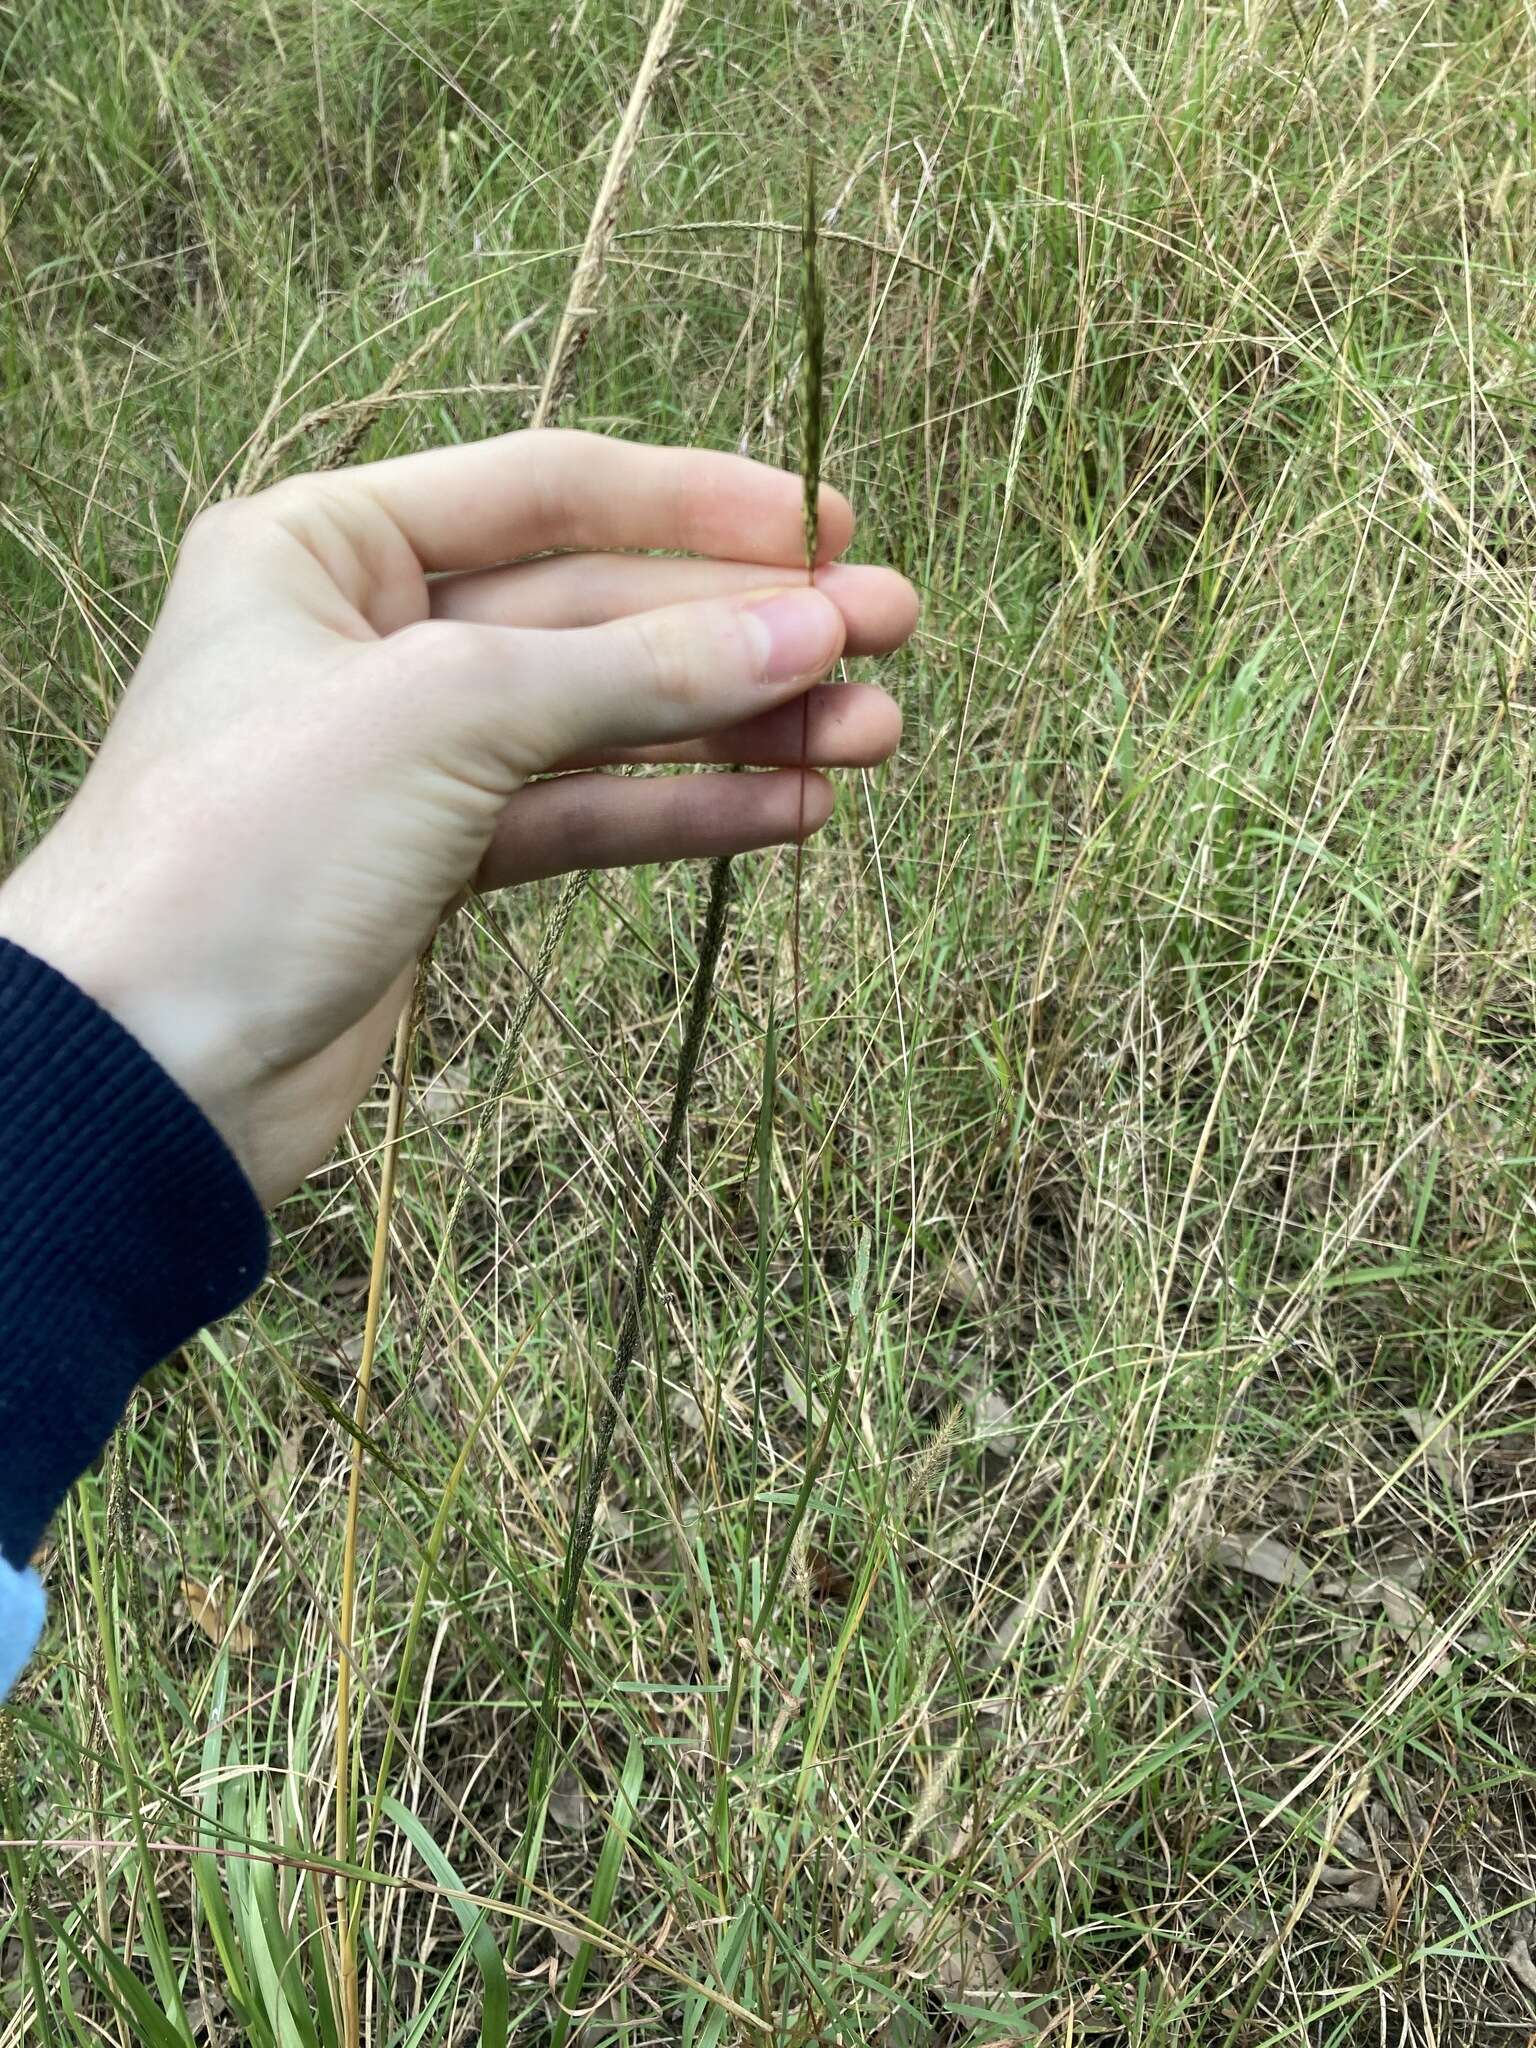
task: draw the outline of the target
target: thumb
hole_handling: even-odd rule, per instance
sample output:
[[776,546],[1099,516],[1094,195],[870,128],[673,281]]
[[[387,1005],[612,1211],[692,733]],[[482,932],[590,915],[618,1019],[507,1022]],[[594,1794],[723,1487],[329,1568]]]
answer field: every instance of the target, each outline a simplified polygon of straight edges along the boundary
[[[517,783],[576,755],[607,749],[664,744],[711,734],[793,697],[830,668],[843,648],[845,625],[840,609],[818,591],[800,586],[762,591],[744,599],[704,601],[635,614],[588,628],[542,631],[451,621],[429,621],[381,643],[398,664],[402,683],[419,683],[431,675],[446,685],[462,735]],[[441,715],[442,693],[413,691],[430,698]]]

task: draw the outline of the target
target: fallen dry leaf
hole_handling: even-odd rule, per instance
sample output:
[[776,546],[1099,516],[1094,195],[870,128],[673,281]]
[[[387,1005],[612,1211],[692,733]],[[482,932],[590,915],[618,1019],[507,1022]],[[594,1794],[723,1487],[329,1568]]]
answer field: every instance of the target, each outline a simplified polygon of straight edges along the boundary
[[198,1580],[184,1576],[179,1584],[189,1617],[200,1631],[215,1645],[225,1645],[238,1654],[248,1654],[256,1648],[256,1633],[244,1619],[229,1623],[222,1600],[217,1592]]
[[1467,1475],[1459,1427],[1456,1423],[1433,1410],[1420,1408],[1405,1408],[1400,1411],[1402,1419],[1410,1425],[1423,1450],[1426,1464],[1456,1496],[1464,1501],[1467,1495]]
[[1381,1883],[1379,1875],[1374,1870],[1356,1873],[1345,1873],[1353,1876],[1353,1881],[1345,1889],[1317,1890],[1311,1903],[1316,1908],[1328,1911],[1372,1911],[1380,1901]]
[[1000,1959],[982,1935],[970,1928],[961,1928],[935,1959],[934,1980],[944,1992],[955,1998],[984,2000],[999,1996],[1007,1990],[1007,1974]]
[[1001,1457],[1013,1457],[1018,1450],[1018,1434],[1010,1425],[1013,1412],[1012,1406],[991,1386],[970,1389],[964,1399],[977,1437],[984,1449]]
[[1391,1626],[1401,1634],[1414,1630],[1425,1615],[1425,1605],[1416,1593],[1428,1567],[1429,1559],[1419,1554],[1395,1553],[1373,1560],[1353,1573],[1344,1595],[1351,1605],[1366,1608],[1380,1605]]
[[695,1396],[689,1389],[669,1383],[665,1393],[670,1415],[674,1421],[695,1434],[704,1434],[706,1427],[705,1416]]
[[579,1780],[572,1771],[561,1772],[549,1795],[548,1808],[551,1817],[562,1831],[570,1833],[585,1833],[589,1814],[589,1803]]
[[929,1910],[925,1902],[911,1893],[888,1874],[882,1872],[874,1885],[873,1902],[878,1916],[892,1915],[891,1930],[904,1946],[913,1947],[918,1943],[929,1920]]
[[1280,1587],[1300,1586],[1310,1578],[1311,1568],[1288,1546],[1272,1535],[1233,1534],[1219,1538],[1214,1549],[1214,1562],[1227,1569],[1240,1571]]
[[1474,1918],[1481,1918],[1484,1911],[1481,1867],[1465,1852],[1456,1862],[1451,1871],[1451,1882],[1463,1904]]
[[947,1265],[942,1284],[944,1299],[954,1307],[964,1310],[986,1308],[986,1290],[974,1263],[966,1251],[957,1252]]
[[1364,1836],[1346,1820],[1335,1829],[1332,1844],[1353,1860],[1355,1870],[1363,1870],[1371,1867],[1371,1849]]
[[[1417,1590],[1431,1560],[1417,1553],[1396,1553],[1377,1558],[1356,1571],[1342,1592],[1349,1605],[1363,1611],[1379,1607],[1389,1628],[1403,1640],[1410,1654],[1427,1653],[1435,1639],[1436,1623]],[[1450,1664],[1443,1648],[1432,1660],[1436,1673],[1443,1673]]]
[[854,1583],[851,1575],[826,1552],[813,1544],[807,1548],[805,1563],[810,1590],[818,1600],[844,1604],[851,1598]]
[[1053,1614],[1056,1605],[1051,1575],[1048,1569],[1023,1596],[1009,1609],[996,1630],[993,1647],[987,1659],[989,1666],[996,1666],[1008,1658],[1031,1623],[1040,1616]]
[[448,1064],[430,1078],[421,1092],[420,1105],[426,1115],[435,1120],[451,1120],[462,1114],[469,1092],[470,1078],[467,1063]]
[[594,1526],[616,1543],[626,1543],[632,1540],[634,1533],[634,1521],[626,1510],[605,1495],[598,1503],[594,1516]]
[[1532,1958],[1526,1936],[1517,1936],[1510,1945],[1504,1957],[1506,1966],[1522,1985],[1529,1991],[1536,1995],[1536,1962]]
[[276,1513],[286,1506],[301,1465],[303,1433],[301,1428],[285,1433],[271,1462],[261,1488],[261,1497],[271,1511]]

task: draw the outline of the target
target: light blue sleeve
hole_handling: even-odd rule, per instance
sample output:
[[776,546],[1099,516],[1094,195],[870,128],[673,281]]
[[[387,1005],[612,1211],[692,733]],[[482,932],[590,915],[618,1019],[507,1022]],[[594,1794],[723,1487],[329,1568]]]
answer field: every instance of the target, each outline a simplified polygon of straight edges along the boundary
[[19,1571],[0,1557],[0,1700],[8,1694],[17,1676],[32,1653],[42,1629],[45,1611],[45,1596],[37,1571],[29,1567]]

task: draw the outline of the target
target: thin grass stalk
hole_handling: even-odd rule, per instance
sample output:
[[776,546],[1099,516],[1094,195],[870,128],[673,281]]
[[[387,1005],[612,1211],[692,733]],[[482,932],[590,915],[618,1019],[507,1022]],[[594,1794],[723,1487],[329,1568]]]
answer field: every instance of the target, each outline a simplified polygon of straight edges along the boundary
[[[819,220],[817,168],[814,151],[808,144],[802,226],[801,318],[803,347],[801,381],[801,464],[805,561],[808,580],[813,584],[819,543],[819,499],[826,427],[825,402],[825,308],[819,261]],[[810,698],[807,692],[801,702],[799,825],[794,860],[792,955],[796,1058],[800,1058],[801,954],[801,906],[804,848],[804,811],[808,763]]]
[[460,1487],[494,1402],[499,1398],[519,1354],[512,1349],[500,1369],[489,1377],[483,1397],[470,1423],[444,1483],[432,1527],[418,1567],[417,1581],[406,1625],[379,1767],[372,1796],[367,1833],[358,1863],[370,1865],[381,1819],[410,1680],[413,1674],[416,1645],[428,1597],[434,1588],[436,1567]]
[[[802,344],[800,469],[803,499],[804,558],[808,581],[813,584],[819,543],[819,498],[825,439],[825,304],[820,270],[818,178],[814,149],[808,142],[801,235],[800,319]],[[758,1444],[761,1421],[762,1377],[766,1359],[767,1235],[771,1226],[771,1169],[778,1052],[776,1018],[771,1011],[766,1038],[758,1134],[757,1257],[753,1372],[754,1434],[748,1493],[748,1521],[755,1515]],[[727,1869],[727,1758],[746,1669],[742,1646],[748,1635],[748,1559],[744,1555],[734,1624],[731,1674],[720,1728],[720,1768],[714,1822],[723,1888]],[[792,908],[793,1049],[798,1085],[804,1100],[801,1011],[800,913],[804,848],[804,811],[809,749],[809,695],[801,699],[800,776],[800,825],[795,848]],[[754,1642],[772,1607],[787,1559],[787,1545],[749,1634]],[[803,1381],[809,1398],[809,1270],[803,1272],[802,1299],[805,1303]],[[802,1185],[802,1262],[809,1269],[807,1183]]]
[[[806,572],[813,586],[819,543],[819,499],[826,433],[825,380],[825,306],[820,267],[818,178],[814,143],[808,131],[801,243],[801,465]],[[804,1046],[801,928],[805,837],[803,810],[808,765],[809,697],[802,700],[800,767],[801,826],[795,846],[791,926],[792,1061],[801,1116],[805,1160],[799,1186],[801,1294],[801,1377],[808,1421],[814,1416],[815,1394],[812,1365],[812,1284],[810,1166],[813,1151],[805,1105],[809,1099]],[[754,1646],[774,1610],[784,1574],[801,1541],[812,1497],[842,1404],[852,1358],[851,1346],[845,1347],[833,1396],[825,1404],[822,1425],[811,1446],[788,1526],[748,1638]],[[777,1923],[770,1912],[760,1974],[766,1982],[773,1972]],[[760,1909],[768,1866],[763,1862],[756,1875],[753,1895]],[[737,1648],[738,1670],[744,1653]]]
[[[663,0],[652,28],[589,221],[540,392],[529,421],[533,429],[552,425],[568,392],[577,359],[586,344],[617,223],[618,210],[657,75],[671,45],[686,0]],[[509,1037],[514,1048],[527,1024],[578,903],[592,879],[591,871],[575,870],[566,878]]]
[[641,1336],[645,1307],[679,1161],[713,998],[716,969],[723,947],[733,886],[733,857],[721,854],[711,862],[709,889],[668,1122],[658,1154],[652,1189],[635,1258],[628,1277],[614,1355],[597,1421],[595,1437],[567,1549],[551,1635],[529,1781],[529,1818],[522,1858],[524,1884],[533,1881],[541,1846],[543,1807],[552,1775],[554,1720],[565,1646],[570,1637],[596,1517],[611,1460],[613,1441]]
[[668,53],[686,0],[661,0],[598,191],[530,424],[538,428],[552,422],[569,387],[575,364],[587,340],[616,227],[618,210],[660,67]]
[[[141,1797],[142,1775],[135,1759],[123,1690],[115,1561],[104,1553],[95,1531],[100,1489],[92,1488],[90,1498],[82,1504],[80,1526],[85,1539],[88,1578],[97,1615],[109,1706],[109,1728],[125,1794],[137,1866],[143,1880],[144,1911],[150,1931],[145,1947],[157,1990],[169,2019],[189,2041],[191,2030],[162,1907]],[[104,1946],[110,1951],[110,1932],[103,1929]]]
[[[336,1855],[342,1865],[356,1864],[356,1827],[350,1714],[363,1447],[383,1300],[389,1241],[388,1220],[391,1216],[420,978],[418,974],[399,1017],[395,1036],[365,1320],[354,1404],[355,1429],[349,1470],[338,1619],[337,1719],[335,1743]],[[350,1876],[337,1876],[338,1963],[345,2048],[360,2048],[360,2022],[356,1946],[361,1898]]]
[[[525,1879],[531,1879],[537,1864],[541,1831],[539,1818],[553,1757],[554,1713],[565,1644],[569,1639],[597,1510],[610,1465],[613,1440],[640,1338],[643,1315],[681,1149],[713,997],[716,968],[723,946],[732,887],[732,857],[722,854],[711,863],[708,898],[669,1118],[659,1153],[649,1206],[627,1286],[615,1349],[586,1478],[566,1554],[549,1653],[530,1784],[530,1818],[523,1862]],[[824,308],[817,247],[817,187],[814,155],[808,149],[802,256],[801,322],[803,347],[801,464],[806,571],[813,582],[819,539],[819,498],[824,435]],[[798,924],[809,696],[802,699],[801,781],[802,827],[796,846],[795,899],[795,1005],[799,1012]],[[760,1141],[771,1146],[771,1093],[762,1110],[770,1125]]]
[[722,951],[732,891],[732,856],[720,855],[711,862],[708,897],[669,1118],[658,1157],[653,1188],[627,1293],[588,1476],[567,1557],[557,1614],[558,1631],[569,1633],[596,1514],[611,1457],[612,1443],[641,1332],[644,1307],[676,1173],[713,998],[715,970]]
[[[351,1793],[349,1706],[362,1445],[373,1354],[382,1308],[395,1183],[394,1169],[413,1054],[417,993],[414,984],[398,1022],[388,1104],[385,1149],[375,1221],[356,1412],[357,1428],[350,1469],[341,1601],[347,1622],[338,1644],[336,1772],[338,1849],[342,1861],[354,1860],[341,1846],[345,1827],[349,1844],[356,1835]],[[587,336],[605,269],[620,201],[660,66],[669,49],[686,0],[662,0],[604,173],[530,424],[543,427],[554,417]],[[350,1879],[338,1880],[339,1962],[345,2048],[361,2048],[356,1941],[361,1895],[354,1901]],[[539,967],[547,972],[587,877],[569,878],[516,1017],[507,1055],[512,1056],[543,985]]]

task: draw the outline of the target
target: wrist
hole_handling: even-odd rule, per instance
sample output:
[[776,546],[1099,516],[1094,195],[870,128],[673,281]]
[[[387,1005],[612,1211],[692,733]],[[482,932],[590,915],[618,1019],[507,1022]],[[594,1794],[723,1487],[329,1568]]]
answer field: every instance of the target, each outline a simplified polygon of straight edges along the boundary
[[84,907],[80,890],[50,888],[36,855],[0,887],[0,936],[35,956],[90,997],[150,1055],[214,1125],[249,1178],[254,1182],[250,1077],[241,1074],[219,1006],[163,974],[135,935],[143,922],[126,920],[107,899]]

